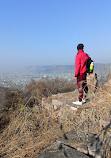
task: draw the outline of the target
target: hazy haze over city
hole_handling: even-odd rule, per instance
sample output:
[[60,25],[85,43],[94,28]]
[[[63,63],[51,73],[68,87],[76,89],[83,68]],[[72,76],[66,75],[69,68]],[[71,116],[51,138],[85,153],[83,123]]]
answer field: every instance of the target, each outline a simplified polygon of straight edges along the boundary
[[91,1],[87,0],[52,0],[15,0],[2,0],[0,3],[0,23],[1,21],[0,30],[0,72],[20,71],[24,68],[30,66],[53,65],[73,65],[76,53],[76,47],[78,43],[84,43],[85,47],[85,51],[91,56],[96,63],[111,63],[111,51],[110,47],[111,35],[110,37],[111,31],[111,10],[110,8],[111,4],[111,0],[95,0]]

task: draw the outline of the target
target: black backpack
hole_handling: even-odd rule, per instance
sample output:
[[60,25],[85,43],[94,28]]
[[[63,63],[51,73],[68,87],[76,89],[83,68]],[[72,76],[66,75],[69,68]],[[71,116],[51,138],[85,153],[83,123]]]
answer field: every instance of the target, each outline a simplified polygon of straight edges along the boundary
[[87,57],[87,59],[85,63],[87,71],[86,71],[88,74],[93,73],[94,69],[94,61],[89,57],[88,56],[86,53]]

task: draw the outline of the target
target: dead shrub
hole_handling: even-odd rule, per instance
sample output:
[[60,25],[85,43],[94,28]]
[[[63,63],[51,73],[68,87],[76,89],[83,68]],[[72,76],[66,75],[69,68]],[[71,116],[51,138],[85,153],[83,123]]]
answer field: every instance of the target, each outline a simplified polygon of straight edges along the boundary
[[63,93],[67,92],[74,91],[76,86],[75,85],[73,82],[74,81],[70,81],[63,79],[56,78],[56,79],[45,80],[41,80],[36,82],[37,81],[32,80],[31,83],[26,86],[26,97],[29,96],[27,97],[31,99],[29,100],[33,100],[30,102],[35,102],[35,104],[41,104],[41,101],[42,97],[47,97],[53,95],[51,94]]
[[76,86],[75,85],[73,81],[69,81],[64,79],[55,78],[57,79],[44,80],[36,81],[32,80],[26,87],[24,91],[22,91],[18,89],[9,89],[6,94],[5,97],[4,109],[7,110],[12,109],[10,110],[14,110],[21,105],[26,106],[33,107],[35,105],[39,105],[40,107],[41,103],[42,97],[47,97],[53,95],[51,94],[63,93],[67,92],[74,91]]
[[0,113],[0,133],[4,132],[3,131],[9,123],[10,121],[9,115],[8,115],[6,111],[2,111],[2,113]]
[[4,110],[15,110],[16,109],[18,104],[21,103],[22,100],[24,96],[24,92],[17,89],[10,89],[6,92],[5,97]]
[[48,87],[49,91],[50,89],[51,94],[63,93],[68,92],[74,91],[76,86],[74,83],[74,81],[69,81],[65,79],[61,79],[57,78],[56,79],[46,80],[45,82]]

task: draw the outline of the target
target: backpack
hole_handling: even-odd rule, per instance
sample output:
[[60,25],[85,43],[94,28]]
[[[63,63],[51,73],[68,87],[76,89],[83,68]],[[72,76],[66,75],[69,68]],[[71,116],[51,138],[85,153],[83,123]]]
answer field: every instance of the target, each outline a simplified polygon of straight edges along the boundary
[[93,73],[94,69],[94,61],[89,57],[88,56],[86,53],[87,57],[87,59],[85,63],[87,71],[86,69],[86,71],[88,74]]

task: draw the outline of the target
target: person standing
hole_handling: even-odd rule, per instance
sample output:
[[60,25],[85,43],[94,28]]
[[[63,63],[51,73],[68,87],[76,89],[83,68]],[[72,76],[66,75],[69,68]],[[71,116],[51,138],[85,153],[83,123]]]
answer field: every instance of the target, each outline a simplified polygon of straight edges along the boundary
[[[84,45],[82,44],[78,44],[77,49],[77,54],[75,58],[75,75],[74,80],[78,79],[77,80],[77,88],[79,93],[78,100],[79,101],[73,102],[71,103],[78,105],[83,105],[81,104],[86,102],[86,98],[88,91],[87,83],[86,79],[87,73],[86,65],[85,63],[87,59],[89,56],[88,54],[84,53]],[[83,97],[84,94],[84,99]]]

